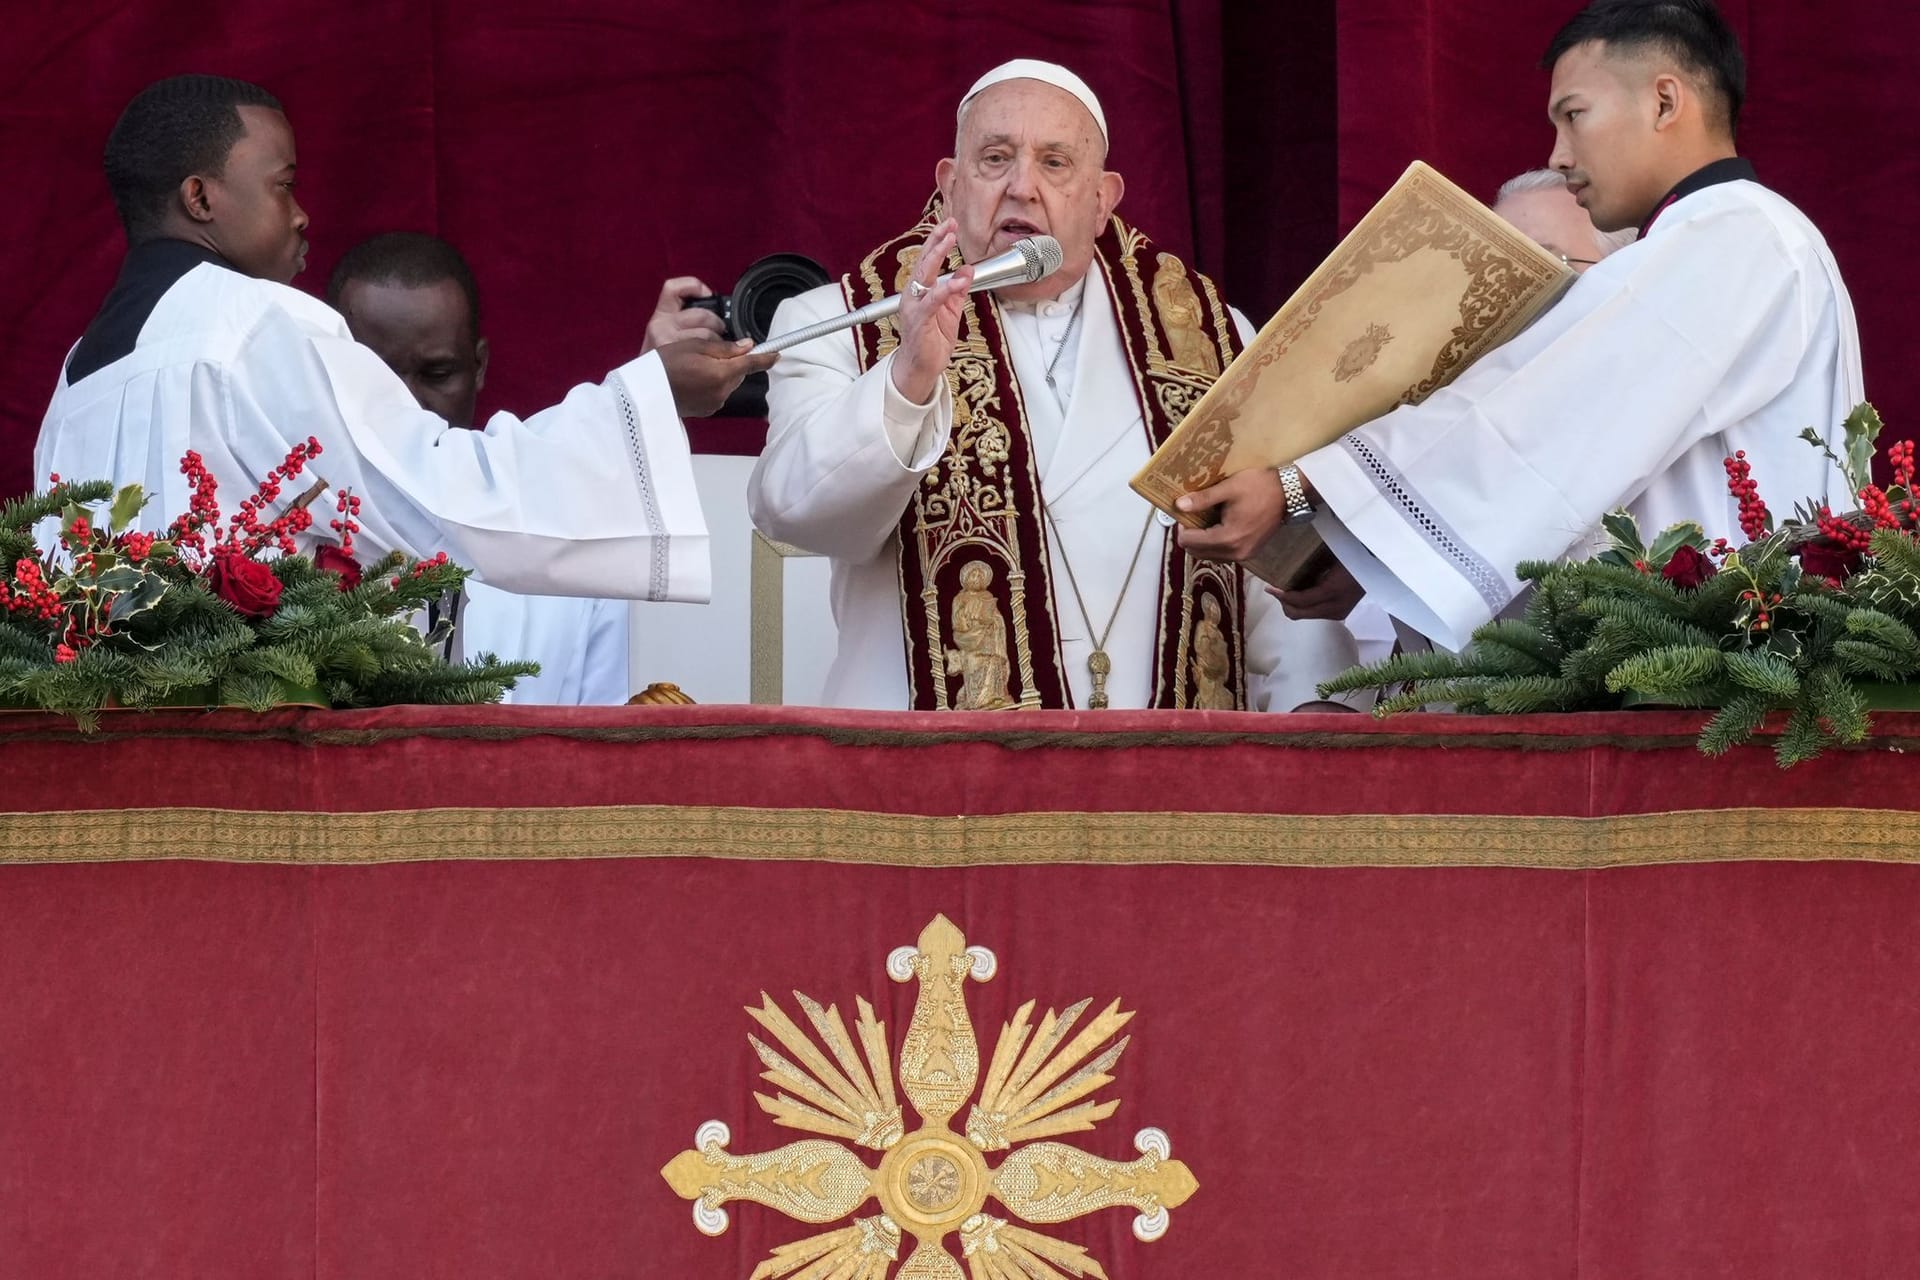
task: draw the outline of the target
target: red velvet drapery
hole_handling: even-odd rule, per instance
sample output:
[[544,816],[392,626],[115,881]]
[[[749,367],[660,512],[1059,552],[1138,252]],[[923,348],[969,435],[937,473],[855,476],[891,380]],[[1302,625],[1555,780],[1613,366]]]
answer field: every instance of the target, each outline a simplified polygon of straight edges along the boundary
[[[0,50],[0,149],[15,176],[15,198],[0,204],[0,494],[25,488],[32,440],[62,358],[109,284],[122,247],[99,171],[99,149],[113,117],[136,88],[163,74],[200,69],[258,79],[284,97],[297,129],[315,252],[302,286],[318,291],[337,256],[361,236],[400,227],[441,231],[468,252],[482,284],[495,360],[482,408],[534,409],[631,354],[662,276],[693,271],[723,289],[758,255],[800,250],[838,270],[917,211],[949,142],[953,99],[979,70],[1016,53],[1056,58],[1083,70],[1106,102],[1131,218],[1174,251],[1193,254],[1255,318],[1276,307],[1410,158],[1422,155],[1485,196],[1505,176],[1543,161],[1548,145],[1538,53],[1572,1],[1348,0],[1260,6],[1217,0],[910,0],[693,0],[336,4],[75,0],[12,9]],[[1870,390],[1896,428],[1920,416],[1906,301],[1920,284],[1909,190],[1920,161],[1894,142],[1920,16],[1866,0],[1731,0],[1728,11],[1747,37],[1754,82],[1745,141],[1766,176],[1824,227],[1853,286],[1865,336]],[[702,426],[696,447],[757,450],[756,424]]]
[[1707,761],[1691,745],[1699,716],[1415,717],[1384,727],[1352,717],[1062,713],[972,718],[692,707],[661,710],[538,708],[113,715],[93,740],[45,717],[0,716],[0,1110],[0,1276],[55,1280],[113,1277],[666,1277],[743,1280],[773,1248],[822,1230],[737,1202],[726,1235],[706,1238],[658,1172],[709,1118],[727,1123],[738,1155],[803,1139],[763,1115],[746,1006],[801,991],[853,1018],[855,997],[871,1001],[898,1051],[915,993],[883,976],[885,958],[941,912],[999,959],[997,974],[966,989],[984,1060],[1019,1003],[1123,1002],[1132,1039],[1102,1091],[1119,1111],[1068,1143],[1125,1160],[1139,1128],[1160,1126],[1201,1184],[1159,1243],[1140,1245],[1122,1208],[1043,1229],[1089,1249],[1114,1280],[1167,1278],[1897,1277],[1920,1248],[1920,1109],[1913,1104],[1920,893],[1910,781],[1915,716],[1885,716],[1874,745],[1780,774],[1763,745]]

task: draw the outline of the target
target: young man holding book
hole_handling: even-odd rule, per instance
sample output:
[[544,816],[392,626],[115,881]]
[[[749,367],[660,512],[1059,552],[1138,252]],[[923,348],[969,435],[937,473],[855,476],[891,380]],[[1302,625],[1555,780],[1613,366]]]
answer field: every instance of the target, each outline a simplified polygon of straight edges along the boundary
[[1828,461],[1798,437],[1810,425],[1831,438],[1864,391],[1852,304],[1823,237],[1794,206],[1761,185],[1734,145],[1746,74],[1738,43],[1711,0],[1596,0],[1557,34],[1544,61],[1553,73],[1548,110],[1557,135],[1551,163],[1602,232],[1639,227],[1640,240],[1589,270],[1548,314],[1420,405],[1400,408],[1279,470],[1246,470],[1182,500],[1189,510],[1222,507],[1219,524],[1180,535],[1195,555],[1244,559],[1288,519],[1308,519],[1377,604],[1439,643],[1456,648],[1517,594],[1516,564],[1575,551],[1605,513],[1624,506],[1648,529],[1694,519],[1712,536],[1738,536],[1737,506],[1726,490],[1723,459],[1743,450],[1763,491],[1822,496],[1839,483]]

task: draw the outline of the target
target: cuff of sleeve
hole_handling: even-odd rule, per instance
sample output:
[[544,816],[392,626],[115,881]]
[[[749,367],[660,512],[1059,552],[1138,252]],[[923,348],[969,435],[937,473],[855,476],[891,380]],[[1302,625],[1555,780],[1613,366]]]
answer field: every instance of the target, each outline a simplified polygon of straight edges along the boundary
[[660,358],[651,352],[613,371],[608,380],[624,403],[620,422],[639,489],[652,545],[646,600],[705,603],[711,598],[712,575],[709,539],[692,466],[690,444]]
[[1386,502],[1361,467],[1338,442],[1303,456],[1296,464],[1312,483],[1322,508],[1314,522],[1315,530],[1366,591],[1387,612],[1452,650],[1464,647],[1472,631],[1492,616],[1485,599],[1460,572]]
[[941,379],[933,399],[923,405],[913,403],[901,393],[891,378],[893,355],[889,355],[873,368],[883,384],[883,423],[888,442],[901,466],[910,471],[923,472],[931,467],[946,448],[952,425],[953,405],[950,388],[945,379]]

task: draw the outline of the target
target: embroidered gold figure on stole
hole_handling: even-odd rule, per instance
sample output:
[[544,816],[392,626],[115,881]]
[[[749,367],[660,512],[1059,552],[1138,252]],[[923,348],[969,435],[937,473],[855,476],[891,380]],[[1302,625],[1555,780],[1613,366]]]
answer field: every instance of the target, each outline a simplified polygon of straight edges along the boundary
[[1009,666],[1006,625],[994,596],[987,590],[992,580],[992,567],[984,560],[967,561],[960,571],[961,590],[954,598],[951,614],[952,634],[956,647],[946,650],[946,674],[960,676],[962,684],[952,703],[956,709],[1004,709],[1014,705],[1009,689]]
[[1229,684],[1231,672],[1229,648],[1220,626],[1221,608],[1217,597],[1208,595],[1202,598],[1202,617],[1194,622],[1192,668],[1196,689],[1193,707],[1203,710],[1233,710],[1236,706]]
[[[1114,1001],[1073,1035],[1091,1000],[1032,1021],[1035,1003],[1028,1000],[1001,1030],[981,1084],[982,1060],[965,999],[965,983],[992,979],[998,961],[938,915],[912,946],[895,949],[886,962],[890,978],[919,983],[914,1012],[898,1052],[898,1081],[922,1124],[909,1135],[896,1094],[887,1031],[863,998],[852,1034],[838,1010],[794,993],[812,1036],[765,994],[749,1014],[779,1047],[748,1037],[778,1095],[755,1094],[756,1102],[780,1125],[823,1136],[754,1155],[732,1155],[727,1125],[710,1120],[661,1172],[676,1193],[693,1202],[694,1223],[709,1236],[726,1231],[728,1202],[753,1201],[804,1222],[824,1224],[849,1215],[872,1198],[881,1210],[839,1229],[779,1247],[751,1273],[750,1280],[829,1275],[850,1280],[885,1280],[907,1235],[916,1242],[897,1280],[965,1280],[960,1262],[944,1241],[953,1234],[974,1280],[1023,1280],[1038,1276],[1107,1277],[1086,1250],[988,1212],[990,1200],[1027,1223],[1055,1224],[1115,1206],[1134,1210],[1134,1236],[1154,1242],[1199,1185],[1161,1130],[1144,1128],[1134,1138],[1138,1159],[1114,1162],[1046,1138],[1090,1130],[1117,1110],[1118,1100],[1094,1101],[1129,1041],[1115,1036],[1133,1016]],[[872,1168],[842,1142],[884,1153]],[[950,1122],[980,1087],[960,1132]],[[985,1157],[1009,1150],[996,1168]]]
[[1216,378],[1221,370],[1217,349],[1204,331],[1204,317],[1200,301],[1183,265],[1175,255],[1162,252],[1157,255],[1158,268],[1152,285],[1153,295],[1167,333],[1172,365]]

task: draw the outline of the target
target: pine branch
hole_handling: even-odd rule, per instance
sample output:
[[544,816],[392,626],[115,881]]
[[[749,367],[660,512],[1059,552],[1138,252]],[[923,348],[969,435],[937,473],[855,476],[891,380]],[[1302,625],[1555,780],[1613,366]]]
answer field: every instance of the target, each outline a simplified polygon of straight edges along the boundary
[[1856,743],[1865,739],[1871,725],[1865,698],[1836,668],[1824,667],[1813,672],[1808,681],[1810,704],[1814,712],[1825,724],[1832,737],[1843,743]]
[[1468,676],[1430,681],[1419,685],[1401,694],[1383,701],[1376,707],[1375,714],[1382,717],[1432,706],[1454,705],[1463,711],[1473,710],[1481,705],[1486,689],[1491,682],[1489,678]]
[[1913,666],[1899,655],[1871,641],[1844,639],[1833,642],[1832,649],[1835,659],[1844,671],[1890,682],[1903,682],[1915,672]]
[[1777,703],[1784,703],[1794,698],[1800,691],[1801,679],[1791,662],[1777,654],[1761,651],[1725,653],[1722,661],[1726,675],[1738,686],[1760,693]]
[[64,482],[47,490],[0,503],[0,528],[14,533],[25,533],[41,520],[60,515],[69,503],[86,506],[112,498],[114,487],[109,481],[85,481],[81,482]]
[[1577,709],[1590,705],[1611,705],[1615,700],[1607,698],[1596,685],[1583,681],[1546,676],[1529,676],[1502,680],[1489,685],[1484,692],[1484,705],[1489,712],[1500,714],[1519,714]]
[[1669,645],[1639,653],[1625,660],[1608,673],[1605,682],[1606,689],[1616,693],[1637,692],[1649,697],[1666,700],[1706,687],[1711,688],[1725,672],[1725,656],[1716,648],[1687,645]]
[[1739,695],[1727,702],[1702,730],[1698,744],[1701,751],[1710,756],[1723,755],[1733,747],[1749,740],[1762,724],[1769,712],[1779,705],[1764,694],[1750,692]]

